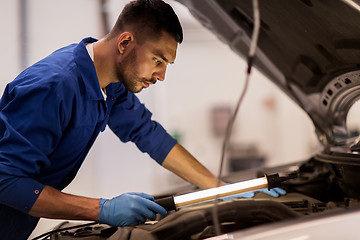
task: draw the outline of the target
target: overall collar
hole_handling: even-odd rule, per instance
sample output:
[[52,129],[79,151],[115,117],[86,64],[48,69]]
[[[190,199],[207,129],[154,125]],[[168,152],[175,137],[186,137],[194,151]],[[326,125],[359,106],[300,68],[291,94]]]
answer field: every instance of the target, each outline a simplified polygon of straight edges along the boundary
[[75,62],[79,70],[81,76],[84,83],[85,89],[86,94],[88,99],[93,100],[102,100],[104,99],[101,91],[98,78],[96,72],[94,64],[88,53],[88,52],[85,46],[86,43],[92,43],[98,40],[90,37],[84,39],[76,46],[74,50],[74,54]]

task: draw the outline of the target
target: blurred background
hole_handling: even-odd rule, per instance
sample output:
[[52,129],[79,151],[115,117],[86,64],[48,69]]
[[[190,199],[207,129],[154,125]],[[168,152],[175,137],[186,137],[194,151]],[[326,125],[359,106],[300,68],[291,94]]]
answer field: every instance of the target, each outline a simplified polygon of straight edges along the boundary
[[[227,121],[242,91],[245,78],[246,66],[245,61],[234,53],[215,36],[196,21],[184,6],[174,1],[168,0],[178,15],[184,30],[184,41],[179,47],[175,64],[168,67],[165,80],[137,95],[153,113],[153,119],[157,120],[193,154],[196,158],[217,175],[219,170],[222,144]],[[1,48],[0,61],[0,89],[2,93],[7,83],[11,81],[24,69],[59,48],[72,43],[76,43],[89,36],[97,38],[103,37],[116,20],[127,0],[0,0],[0,44]],[[231,146],[227,154],[224,174],[253,167],[272,166],[304,160],[319,148],[312,123],[304,112],[260,73],[254,69],[251,77],[248,91],[238,114],[231,139]],[[146,154],[141,153],[133,143],[123,143],[107,128],[98,138],[74,181],[64,191],[68,193],[92,197],[110,198],[125,192],[136,191],[152,194],[162,194],[187,184],[182,180],[161,167]],[[31,238],[48,231],[62,220],[42,219]]]

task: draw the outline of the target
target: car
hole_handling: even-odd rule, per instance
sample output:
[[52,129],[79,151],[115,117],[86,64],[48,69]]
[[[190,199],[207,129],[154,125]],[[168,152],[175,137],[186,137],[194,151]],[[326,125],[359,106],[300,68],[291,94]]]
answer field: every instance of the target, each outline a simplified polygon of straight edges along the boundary
[[[225,181],[233,183],[277,173],[281,176],[288,176],[295,173],[295,177],[283,182],[281,187],[288,191],[286,195],[275,198],[258,192],[252,199],[236,199],[229,201],[199,203],[170,212],[166,217],[134,227],[112,227],[104,225],[78,226],[70,230],[61,229],[51,233],[53,239],[94,239],[94,235],[99,239],[169,239],[334,239],[352,239],[357,237],[360,231],[357,225],[360,219],[360,142],[359,131],[348,124],[349,111],[355,107],[360,95],[360,9],[359,2],[354,0],[274,0],[270,1],[260,0],[258,6],[261,19],[257,44],[253,65],[306,112],[314,125],[318,139],[322,146],[321,150],[308,159],[295,163],[269,168],[254,169],[233,173],[224,177]],[[255,28],[252,0],[176,0],[189,9],[194,17],[241,57],[247,59],[253,32]],[[179,195],[199,190],[191,189],[176,189],[168,195]],[[69,227],[71,223],[64,223],[62,227]]]

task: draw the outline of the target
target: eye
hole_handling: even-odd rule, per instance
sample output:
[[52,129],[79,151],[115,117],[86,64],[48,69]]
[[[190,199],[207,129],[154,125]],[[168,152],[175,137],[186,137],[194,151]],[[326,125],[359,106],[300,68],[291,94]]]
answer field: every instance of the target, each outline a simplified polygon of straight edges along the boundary
[[162,61],[154,57],[153,59],[156,65],[158,65],[162,63]]

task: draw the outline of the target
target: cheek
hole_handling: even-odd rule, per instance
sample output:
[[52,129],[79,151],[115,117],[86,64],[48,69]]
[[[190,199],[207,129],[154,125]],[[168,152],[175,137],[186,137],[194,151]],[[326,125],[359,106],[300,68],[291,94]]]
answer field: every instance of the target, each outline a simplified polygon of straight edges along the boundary
[[141,62],[143,63],[139,63],[137,69],[138,74],[141,75],[148,77],[152,75],[153,71],[153,66],[150,66],[152,65],[146,62]]

